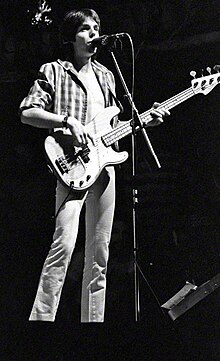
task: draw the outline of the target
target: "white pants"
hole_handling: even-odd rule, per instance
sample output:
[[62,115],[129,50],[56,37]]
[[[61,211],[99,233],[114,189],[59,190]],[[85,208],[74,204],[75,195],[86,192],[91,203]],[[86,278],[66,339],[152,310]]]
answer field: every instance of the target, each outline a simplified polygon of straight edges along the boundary
[[[43,266],[38,288],[36,296],[29,320],[48,321],[54,321],[56,314],[68,266],[70,262],[77,238],[80,213],[84,202],[86,202],[86,228],[85,259],[83,275],[81,306],[81,322],[103,322],[104,318],[106,285],[106,275],[109,252],[109,245],[112,227],[115,202],[115,173],[113,167],[109,167],[103,170],[96,182],[92,185],[88,191],[81,193],[71,193],[67,200],[59,212],[56,221],[56,227],[51,248]],[[56,194],[56,209],[58,209],[67,195],[69,190],[65,188],[58,182]]]

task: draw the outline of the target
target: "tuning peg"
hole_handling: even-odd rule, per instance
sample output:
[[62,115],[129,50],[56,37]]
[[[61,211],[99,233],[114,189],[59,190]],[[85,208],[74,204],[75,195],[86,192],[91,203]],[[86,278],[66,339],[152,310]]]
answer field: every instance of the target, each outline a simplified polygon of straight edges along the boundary
[[209,74],[211,75],[211,69],[212,68],[208,67],[206,69]]
[[220,71],[220,65],[215,65],[213,68],[215,71],[219,73]]
[[190,74],[195,80],[196,75],[196,71],[192,71],[191,70]]

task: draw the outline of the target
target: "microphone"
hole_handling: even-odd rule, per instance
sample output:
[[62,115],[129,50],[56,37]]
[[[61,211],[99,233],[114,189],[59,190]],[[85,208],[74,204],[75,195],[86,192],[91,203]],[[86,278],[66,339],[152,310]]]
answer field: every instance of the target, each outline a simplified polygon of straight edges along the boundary
[[126,33],[116,33],[118,34],[105,35],[99,36],[101,37],[94,38],[91,42],[91,43],[93,46],[94,47],[104,46],[108,45],[111,41],[114,41],[121,37],[126,36]]

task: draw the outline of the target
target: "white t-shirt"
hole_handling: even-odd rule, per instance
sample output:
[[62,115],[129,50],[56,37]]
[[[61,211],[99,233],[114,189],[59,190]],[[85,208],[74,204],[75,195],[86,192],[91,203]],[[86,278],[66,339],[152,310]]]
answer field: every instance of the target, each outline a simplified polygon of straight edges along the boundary
[[88,103],[88,108],[86,119],[86,124],[92,120],[99,112],[103,110],[105,106],[104,97],[102,91],[95,74],[92,68],[91,64],[87,67],[86,71],[84,70],[79,71],[78,76],[78,77],[82,82],[86,88],[87,89]]

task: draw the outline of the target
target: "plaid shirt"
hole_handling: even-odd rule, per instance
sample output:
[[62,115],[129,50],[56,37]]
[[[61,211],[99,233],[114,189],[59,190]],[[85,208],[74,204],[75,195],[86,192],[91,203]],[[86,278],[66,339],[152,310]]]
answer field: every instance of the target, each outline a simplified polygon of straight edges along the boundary
[[[81,80],[78,79],[77,72],[71,63],[67,61],[62,61],[58,59],[57,61],[42,65],[39,71],[38,77],[34,84],[30,90],[28,96],[20,103],[20,113],[25,109],[34,107],[43,109],[60,115],[69,113],[68,114],[74,117],[85,124],[88,102],[87,91]],[[92,67],[102,90],[106,107],[117,103],[117,99],[115,97],[115,81],[112,72],[96,61],[92,62]]]

